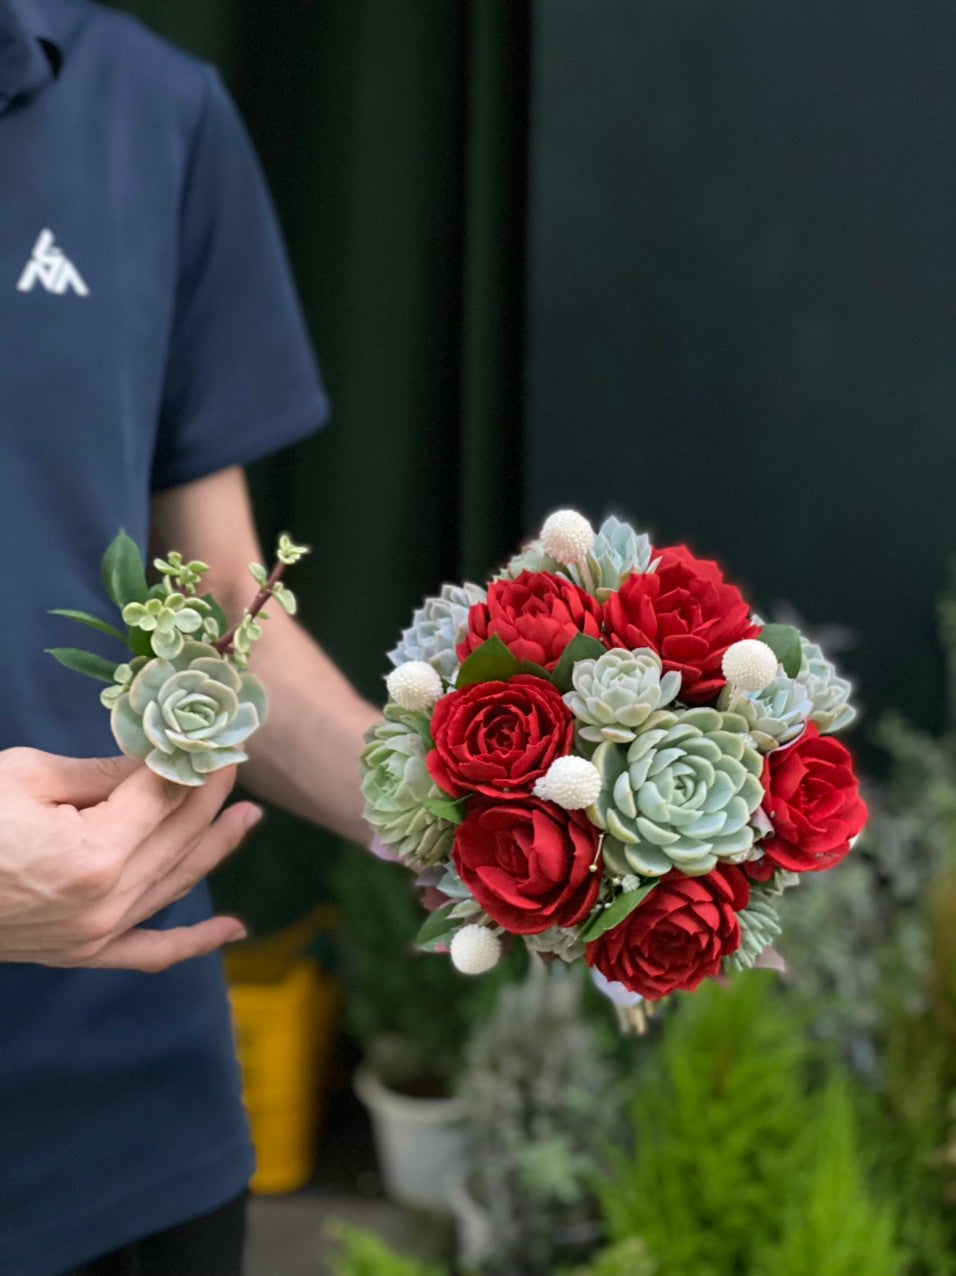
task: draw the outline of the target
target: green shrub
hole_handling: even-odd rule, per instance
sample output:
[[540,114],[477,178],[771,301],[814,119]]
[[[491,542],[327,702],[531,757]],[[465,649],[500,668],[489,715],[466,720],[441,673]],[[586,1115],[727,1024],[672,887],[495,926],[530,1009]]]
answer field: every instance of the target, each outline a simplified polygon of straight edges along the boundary
[[559,1276],[658,1276],[659,1268],[651,1257],[644,1241],[637,1237],[630,1237],[598,1252],[589,1262],[571,1269],[564,1270]]
[[427,1262],[397,1253],[378,1237],[371,1233],[338,1221],[328,1227],[328,1235],[336,1245],[329,1259],[331,1276],[449,1276],[444,1265]]

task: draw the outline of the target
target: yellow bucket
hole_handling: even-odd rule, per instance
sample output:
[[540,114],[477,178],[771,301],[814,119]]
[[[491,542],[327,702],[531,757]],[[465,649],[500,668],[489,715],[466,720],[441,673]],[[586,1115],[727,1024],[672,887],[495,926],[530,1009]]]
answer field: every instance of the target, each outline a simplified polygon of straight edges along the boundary
[[[312,959],[300,957],[284,963],[280,975],[275,964],[255,961],[256,942],[230,951],[227,966],[239,1056],[243,1074],[245,1102],[249,1113],[258,1166],[250,1187],[258,1194],[275,1194],[293,1191],[307,1183],[314,1172],[318,1142],[319,1124],[328,1087],[330,1058],[338,1027],[339,987]],[[264,969],[271,978],[261,978]]]

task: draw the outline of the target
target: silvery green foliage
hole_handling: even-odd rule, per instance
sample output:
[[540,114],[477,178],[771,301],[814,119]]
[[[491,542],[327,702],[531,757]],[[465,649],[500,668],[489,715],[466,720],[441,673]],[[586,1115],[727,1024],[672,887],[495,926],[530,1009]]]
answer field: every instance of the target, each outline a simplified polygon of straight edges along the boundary
[[112,707],[111,722],[113,733],[122,751],[131,757],[142,758],[155,773],[182,785],[199,786],[216,770],[248,760],[242,745],[266,719],[267,703],[264,689],[254,676],[241,673],[209,645],[187,640],[174,660],[157,657],[145,663]]
[[365,819],[409,867],[426,867],[450,856],[454,833],[454,825],[428,811],[424,803],[428,800],[439,800],[445,797],[432,780],[425,763],[426,746],[420,730],[414,723],[413,716],[390,704],[385,710],[385,720],[372,727],[366,734],[367,746],[362,755],[362,792],[365,799]]
[[629,524],[609,515],[598,530],[592,550],[587,556],[590,586],[578,564],[564,565],[544,553],[540,540],[533,540],[511,559],[496,579],[514,579],[523,571],[548,572],[566,575],[584,588],[592,587],[599,598],[603,598],[618,588],[626,577],[635,573],[644,573],[655,570],[650,539],[646,534],[638,534]]
[[469,611],[472,606],[485,601],[488,595],[483,587],[467,582],[461,586],[446,584],[442,588],[439,596],[426,599],[421,607],[414,612],[411,626],[404,631],[396,648],[387,656],[395,667],[412,660],[428,662],[446,681],[454,681],[459,665],[456,649],[467,633]]
[[596,748],[592,761],[602,775],[602,793],[587,813],[594,824],[607,833],[603,846],[605,866],[613,873],[661,876],[675,867],[691,875],[709,872],[719,863],[740,863],[750,855],[756,834],[750,820],[764,796],[760,778],[764,761],[747,737],[743,718],[710,708],[696,708],[676,713],[665,709],[652,714],[628,748],[606,741]]
[[573,690],[565,694],[564,700],[581,726],[578,733],[581,739],[599,743],[605,740],[620,743],[630,743],[651,715],[675,699],[680,689],[681,675],[673,671],[663,674],[660,656],[648,647],[629,652],[622,649],[611,650],[596,659],[583,659],[575,664],[572,672]]
[[562,927],[552,927],[545,932],[524,936],[525,944],[532,952],[551,954],[556,956],[566,963],[571,963],[583,957],[585,952],[585,944],[580,938],[577,931]]
[[749,906],[737,915],[741,931],[741,944],[738,950],[725,959],[725,970],[738,971],[752,967],[763,952],[772,945],[781,932],[781,925],[774,898],[757,886],[753,886]]
[[759,693],[738,693],[729,685],[722,690],[717,704],[720,709],[729,710],[733,701],[733,711],[745,719],[748,731],[756,747],[764,754],[794,741],[801,735],[814,707],[806,688],[802,683],[781,673],[769,686]]
[[832,733],[842,730],[853,722],[856,716],[856,709],[848,702],[853,688],[848,680],[838,675],[834,664],[825,657],[822,650],[817,644],[802,636],[801,643],[803,658],[797,680],[805,686],[813,707],[811,718],[821,733]]
[[526,983],[502,988],[492,1017],[477,1029],[468,1047],[463,1092],[470,1124],[469,1187],[491,1218],[491,1250],[480,1265],[483,1276],[551,1276],[569,1236],[594,1218],[589,1184],[597,1167],[596,1157],[613,1126],[615,1106],[612,1072],[582,1011],[578,973],[556,963],[546,968],[534,957]]

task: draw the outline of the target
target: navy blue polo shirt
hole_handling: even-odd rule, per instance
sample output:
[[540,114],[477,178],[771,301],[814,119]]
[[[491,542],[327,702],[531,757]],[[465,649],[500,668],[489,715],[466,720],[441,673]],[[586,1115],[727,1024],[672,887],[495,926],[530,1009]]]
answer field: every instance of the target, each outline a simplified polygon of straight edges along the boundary
[[[0,0],[0,529],[7,600],[16,600],[15,617],[4,620],[0,749],[21,744],[80,757],[116,752],[95,686],[57,667],[42,648],[75,642],[77,636],[46,611],[58,605],[102,611],[97,562],[121,524],[146,546],[150,493],[275,451],[323,425],[328,412],[260,170],[233,105],[214,72],[126,17],[83,0]],[[213,1209],[243,1190],[253,1165],[219,957],[213,955],[155,976],[0,964],[0,1276],[52,1276],[131,1240]],[[204,886],[154,920],[156,926],[184,925],[210,915]]]

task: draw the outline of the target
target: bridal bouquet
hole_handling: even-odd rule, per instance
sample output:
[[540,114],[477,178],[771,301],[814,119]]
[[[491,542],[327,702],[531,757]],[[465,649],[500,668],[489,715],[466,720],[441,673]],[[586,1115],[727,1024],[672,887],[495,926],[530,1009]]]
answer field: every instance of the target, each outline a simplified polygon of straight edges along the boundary
[[296,613],[296,598],[282,579],[286,569],[310,551],[283,534],[279,539],[275,564],[270,573],[261,563],[248,566],[257,592],[237,623],[232,625],[213,594],[198,595],[198,587],[210,566],[199,560],[185,561],[177,550],[152,562],[158,579],[150,586],[140,551],[130,536],[121,531],[108,548],[100,570],[104,589],[119,613],[116,625],[84,611],[60,609],[53,612],[107,636],[125,649],[120,660],[77,648],[51,648],[48,652],[67,668],[108,684],[101,693],[101,703],[110,710],[113,735],[121,750],[172,782],[198,788],[213,772],[248,760],[243,746],[267,717],[267,698],[261,683],[246,669],[252,644],[261,637],[266,604],[273,601],[289,614]]
[[448,950],[459,970],[479,974],[496,964],[505,938],[520,937],[531,950],[570,962],[584,958],[602,990],[627,1011],[722,973],[763,962],[779,930],[778,896],[808,873],[832,869],[848,852],[867,819],[850,753],[833,735],[854,719],[849,686],[817,646],[788,625],[763,624],[716,563],[698,558],[685,546],[659,547],[613,516],[596,533],[580,514],[566,510],[550,515],[541,533],[487,585],[446,585],[418,611],[393,652],[384,720],[369,731],[362,763],[366,816],[387,855],[414,869],[441,904],[425,921],[418,940],[424,950]]

